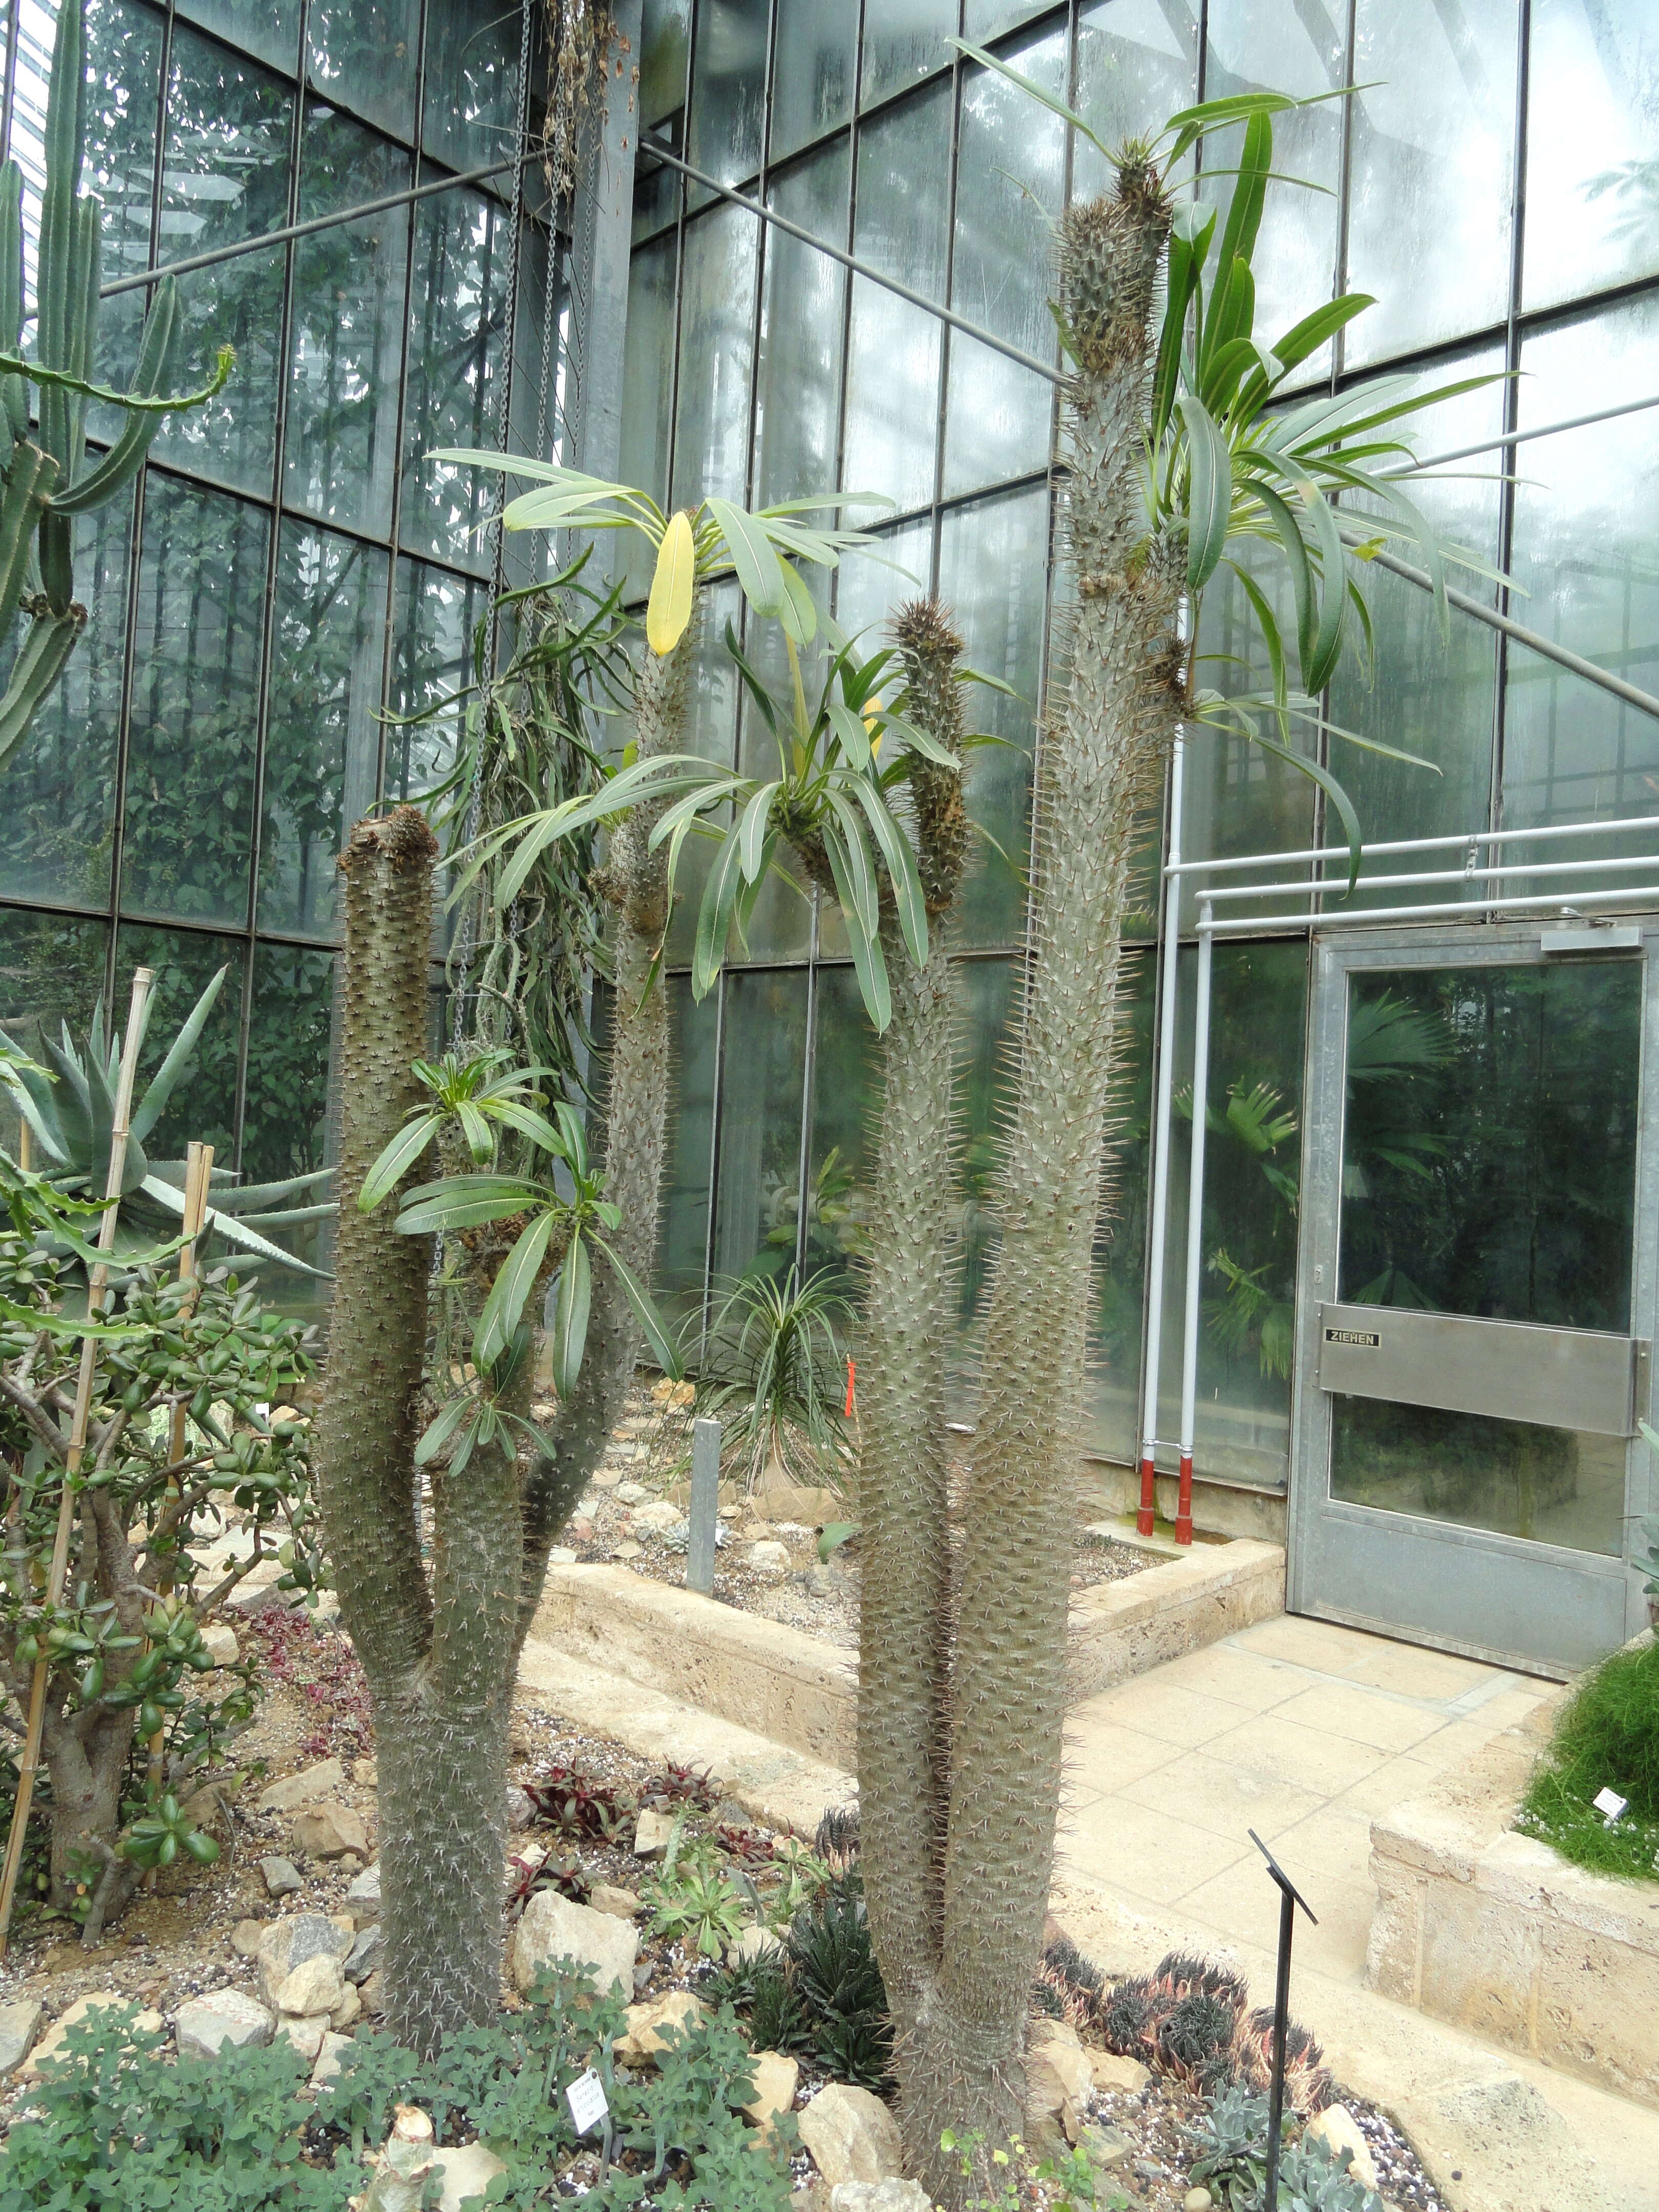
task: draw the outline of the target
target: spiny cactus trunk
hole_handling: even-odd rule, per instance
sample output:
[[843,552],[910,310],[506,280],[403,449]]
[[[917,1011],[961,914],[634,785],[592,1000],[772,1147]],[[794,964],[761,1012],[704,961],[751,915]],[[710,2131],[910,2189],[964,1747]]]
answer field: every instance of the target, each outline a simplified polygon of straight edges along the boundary
[[[641,1283],[653,1275],[670,1089],[670,1059],[666,994],[659,959],[669,918],[666,848],[650,852],[647,840],[662,807],[647,804],[634,809],[615,833],[600,884],[615,910],[615,1000],[606,1092],[605,1196],[621,1210],[615,1248]],[[626,1401],[641,1347],[638,1325],[609,1263],[595,1252],[587,1346],[576,1388],[554,1418],[552,1451],[532,1470],[526,1504],[519,1629],[520,1644],[534,1617],[546,1573],[549,1551],[591,1477]],[[646,648],[636,692],[637,759],[686,750],[690,665],[698,624],[696,607],[681,641],[665,657]]]
[[1065,685],[1052,715],[1040,784],[1032,959],[1026,976],[1014,1106],[996,1185],[1000,1234],[984,1331],[979,1410],[963,1518],[952,1698],[951,1782],[938,1979],[923,1989],[902,2075],[907,2157],[915,2175],[946,2203],[963,2197],[960,2168],[939,2148],[945,2128],[977,2127],[993,2142],[1019,2129],[1028,1996],[1041,1954],[1060,1789],[1076,1456],[1081,1424],[1091,1248],[1096,1226],[1130,836],[1136,809],[1156,785],[1182,707],[1178,579],[1168,548],[1148,544],[1139,479],[1157,282],[1170,206],[1151,168],[1130,163],[1109,197],[1070,211],[1060,232],[1061,307],[1079,364],[1067,395],[1070,548],[1078,597]]
[[495,1449],[476,1451],[462,1481],[434,1483],[430,1586],[418,1540],[415,1453],[426,1335],[430,1240],[398,1234],[392,1203],[363,1215],[356,1202],[368,1169],[420,1096],[410,1066],[425,1048],[435,839],[416,810],[401,807],[385,821],[359,823],[341,863],[346,878],[346,940],[337,1293],[317,1449],[323,1511],[343,1620],[362,1663],[374,1704],[388,2026],[401,2042],[431,2053],[446,2032],[493,2015],[499,2001],[501,1962],[504,1801],[520,1543],[518,1475],[511,1456]]

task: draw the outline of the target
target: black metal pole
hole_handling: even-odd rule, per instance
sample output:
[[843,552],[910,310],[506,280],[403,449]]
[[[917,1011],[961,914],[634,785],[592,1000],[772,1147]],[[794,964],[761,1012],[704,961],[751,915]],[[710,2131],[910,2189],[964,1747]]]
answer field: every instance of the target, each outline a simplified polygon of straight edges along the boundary
[[1297,1899],[1287,1886],[1281,1886],[1279,1924],[1273,2027],[1273,2045],[1271,2078],[1268,2138],[1264,2199],[1265,2212],[1277,2212],[1279,2168],[1282,2134],[1291,1951]]

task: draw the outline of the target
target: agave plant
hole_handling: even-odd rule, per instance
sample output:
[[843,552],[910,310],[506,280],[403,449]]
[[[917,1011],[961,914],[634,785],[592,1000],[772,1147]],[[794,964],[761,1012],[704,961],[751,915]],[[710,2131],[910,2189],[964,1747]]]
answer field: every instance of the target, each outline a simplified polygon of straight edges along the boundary
[[[31,1062],[2,1030],[0,1049],[13,1056],[0,1070],[41,1152],[43,1174],[64,1194],[103,1195],[107,1170],[123,1037],[107,1032],[100,1006],[83,1044],[77,1046],[65,1023],[58,1042],[43,1035],[39,1047],[49,1069]],[[162,1237],[175,1232],[184,1212],[184,1162],[151,1162],[144,1148],[191,1058],[228,972],[222,967],[207,985],[133,1109],[125,1155],[121,1212],[114,1245],[117,1260],[134,1264]],[[326,1279],[326,1274],[274,1243],[264,1231],[319,1222],[336,1212],[332,1201],[290,1207],[286,1202],[329,1180],[332,1168],[277,1182],[239,1186],[231,1172],[215,1168],[206,1224],[234,1254]]]
[[[25,307],[21,170],[15,161],[0,165],[0,402],[12,440],[0,487],[0,637],[21,611],[31,619],[0,706],[0,767],[12,755],[61,672],[88,618],[86,607],[74,599],[72,561],[74,517],[101,505],[132,481],[166,414],[202,406],[222,387],[234,362],[232,349],[222,347],[210,382],[193,393],[161,396],[177,315],[172,280],[159,283],[145,323],[133,386],[121,392],[91,382],[101,273],[102,202],[79,191],[86,133],[84,0],[67,0],[58,14],[47,108],[36,296],[32,316]],[[121,435],[101,458],[86,454],[85,416],[92,400],[121,410],[127,418]],[[22,331],[30,319],[36,324],[35,358],[22,356]],[[30,385],[38,392],[38,424],[31,422]]]

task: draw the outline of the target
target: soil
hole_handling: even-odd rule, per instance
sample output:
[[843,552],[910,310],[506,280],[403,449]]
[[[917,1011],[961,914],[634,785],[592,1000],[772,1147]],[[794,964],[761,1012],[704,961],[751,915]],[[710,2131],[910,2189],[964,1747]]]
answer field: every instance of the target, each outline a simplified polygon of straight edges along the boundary
[[[646,1578],[685,1587],[684,1529],[655,1528],[652,1509],[665,1501],[684,1510],[689,1440],[687,1386],[636,1390],[555,1556],[560,1559],[623,1565]],[[825,1522],[769,1518],[766,1492],[747,1496],[738,1485],[722,1483],[714,1595],[718,1601],[852,1650],[859,1644],[860,1558],[856,1536],[837,1548],[826,1563],[818,1559],[818,1534]],[[1079,1526],[1071,1582],[1074,1592],[1129,1577],[1161,1563],[1161,1558]],[[750,1559],[751,1545],[778,1541],[788,1554],[787,1565],[757,1566]],[[838,1519],[856,1522],[856,1506],[846,1502],[836,1508]],[[958,1457],[951,1468],[953,1484],[966,1480],[966,1464]]]

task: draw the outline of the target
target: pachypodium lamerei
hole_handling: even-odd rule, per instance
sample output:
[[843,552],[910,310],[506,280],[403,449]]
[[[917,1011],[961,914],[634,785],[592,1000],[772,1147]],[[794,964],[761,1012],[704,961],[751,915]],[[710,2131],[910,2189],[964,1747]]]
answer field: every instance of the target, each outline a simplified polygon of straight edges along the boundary
[[[11,757],[62,672],[88,615],[74,594],[72,557],[75,517],[100,507],[132,481],[165,416],[205,404],[223,386],[234,364],[232,349],[222,347],[210,382],[194,393],[162,395],[176,318],[176,289],[169,278],[159,282],[144,326],[133,385],[124,392],[91,382],[102,272],[102,201],[80,189],[86,138],[85,0],[73,0],[58,15],[48,100],[34,302],[27,304],[22,172],[15,161],[0,165],[0,407],[11,439],[0,481],[0,639],[21,614],[29,620],[0,705],[0,767]],[[86,451],[87,412],[93,401],[121,410],[127,419],[119,435],[101,456]],[[22,354],[24,329],[35,323],[33,356]]]

